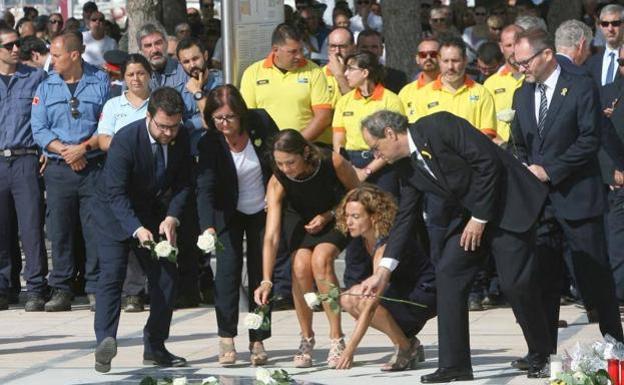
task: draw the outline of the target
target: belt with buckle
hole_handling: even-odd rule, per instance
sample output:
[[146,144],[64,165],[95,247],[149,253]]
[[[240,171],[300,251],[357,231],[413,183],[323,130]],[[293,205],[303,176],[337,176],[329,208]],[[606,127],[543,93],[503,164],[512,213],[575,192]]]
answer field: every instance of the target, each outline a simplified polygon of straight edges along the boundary
[[0,150],[0,154],[4,157],[8,158],[10,157],[28,155],[37,155],[38,151],[35,149],[30,149],[26,148],[28,149],[6,149]]

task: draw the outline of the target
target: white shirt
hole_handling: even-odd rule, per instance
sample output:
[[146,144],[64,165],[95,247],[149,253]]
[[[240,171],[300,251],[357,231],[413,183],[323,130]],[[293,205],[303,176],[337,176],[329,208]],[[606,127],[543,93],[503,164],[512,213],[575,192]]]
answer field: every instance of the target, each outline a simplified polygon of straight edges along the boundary
[[[557,82],[561,72],[561,68],[558,64],[555,69],[547,79],[543,83],[546,87],[547,108],[549,106],[551,101],[556,87]],[[539,88],[536,83],[535,90],[535,95],[534,99],[535,111],[536,122],[539,122],[539,112],[540,108],[541,96]]]
[[[619,57],[619,50],[610,48],[608,45],[605,45],[605,50],[603,56],[602,62],[601,85],[604,85],[613,82],[618,71],[618,65],[617,60]],[[613,78],[607,81],[607,74],[610,62],[611,62],[611,52],[614,54],[613,58],[614,62],[613,66]]]
[[[368,25],[369,28],[374,30],[380,33],[382,33],[383,28],[383,24],[382,17],[378,16],[372,12],[370,12],[367,19]],[[355,34],[360,32],[364,30],[364,26],[363,23],[362,18],[358,13],[350,19],[350,27],[351,31]]]
[[254,214],[264,209],[265,205],[264,199],[265,197],[265,191],[261,166],[259,159],[250,140],[248,140],[247,144],[242,152],[236,152],[230,151],[237,172],[238,190],[238,197],[237,210],[248,215]]
[[103,56],[106,51],[117,49],[117,44],[115,40],[105,35],[102,39],[98,40],[94,39],[90,31],[85,31],[83,34],[83,43],[85,47],[85,51],[82,56],[87,63],[100,67],[105,63]]

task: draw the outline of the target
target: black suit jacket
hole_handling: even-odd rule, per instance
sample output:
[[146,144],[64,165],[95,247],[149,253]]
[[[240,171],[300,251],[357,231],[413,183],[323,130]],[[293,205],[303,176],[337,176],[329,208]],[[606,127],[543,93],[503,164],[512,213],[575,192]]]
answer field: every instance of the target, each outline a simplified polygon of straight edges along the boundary
[[[197,204],[201,231],[213,226],[219,231],[223,229],[236,211],[238,202],[239,190],[237,174],[231,153],[223,135],[214,129],[208,131],[201,139],[198,145],[199,163],[197,179]],[[248,114],[247,121],[250,125],[249,136],[252,144],[260,161],[265,187],[272,174],[269,155],[271,138],[279,131],[274,121],[264,109],[251,109]]]
[[424,192],[436,194],[464,209],[463,222],[471,216],[488,221],[488,226],[497,226],[505,230],[518,233],[526,232],[536,223],[547,194],[547,189],[519,162],[510,154],[500,148],[467,121],[447,112],[439,112],[420,119],[408,128],[418,150],[435,176],[435,179],[422,167],[418,165],[415,154],[398,162],[396,166],[400,180],[400,201],[398,213],[388,242],[385,256],[400,259],[403,245],[412,235],[411,229],[415,221],[422,222],[420,206]]
[[163,188],[157,190],[154,172],[154,163],[151,143],[148,135],[145,118],[125,126],[113,137],[102,174],[98,183],[97,196],[98,201],[95,207],[95,216],[101,235],[121,241],[131,238],[136,229],[143,226],[156,235],[160,223],[167,215],[180,219],[190,188],[191,159],[188,133],[181,127],[175,140],[169,144],[167,154],[167,166]]
[[549,106],[542,136],[538,135],[535,108],[535,84],[526,82],[514,94],[513,108],[516,112],[512,127],[513,149],[522,163],[542,165],[551,179],[548,183],[550,190],[549,197],[556,214],[560,217],[571,220],[580,220],[602,215],[605,209],[605,199],[597,156],[600,143],[600,129],[601,119],[599,110],[597,90],[591,79],[583,76],[574,75],[562,70]]
[[624,170],[624,108],[622,103],[624,103],[624,78],[616,78],[614,82],[600,88],[601,109],[613,107],[615,101],[615,105],[612,116],[606,120],[610,123],[604,129],[602,136],[604,150],[600,150],[599,157],[604,181],[609,184],[613,184],[613,175],[615,169]]
[[[584,67],[588,70],[595,83],[599,87],[603,86],[602,85],[601,79],[602,75],[602,68],[604,51],[606,50],[602,46],[599,51],[593,55],[584,63]],[[621,76],[618,70],[618,65],[616,61],[614,68],[616,72],[615,79],[621,78]],[[617,60],[617,54],[615,58]]]
[[592,75],[586,67],[580,66],[571,61],[568,57],[561,54],[556,54],[556,60],[563,70],[576,75],[592,77]]

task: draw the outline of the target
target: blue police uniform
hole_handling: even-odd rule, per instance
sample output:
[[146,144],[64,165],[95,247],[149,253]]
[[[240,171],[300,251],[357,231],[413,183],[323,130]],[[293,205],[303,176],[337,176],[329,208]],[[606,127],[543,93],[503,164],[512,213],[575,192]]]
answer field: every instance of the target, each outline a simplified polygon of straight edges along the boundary
[[102,134],[112,136],[125,126],[135,121],[146,118],[147,111],[147,107],[149,99],[145,100],[141,105],[137,107],[133,106],[127,98],[124,91],[120,96],[114,97],[107,101],[103,108],[103,110],[98,127],[98,134]]
[[[6,296],[10,285],[12,247],[14,243],[12,239],[19,231],[26,260],[24,275],[29,293],[43,294],[47,288],[47,256],[45,250],[43,227],[43,197],[39,174],[38,153],[31,129],[31,106],[36,89],[46,76],[45,71],[18,64],[15,72],[7,84],[0,80],[0,182],[0,247],[0,295]],[[17,227],[13,216],[14,212],[17,216]]]
[[[85,269],[85,291],[90,294],[95,293],[97,280],[98,268],[94,226],[91,212],[93,196],[98,173],[103,163],[104,154],[99,150],[90,150],[85,154],[89,164],[82,170],[75,173],[59,154],[48,152],[47,147],[53,140],[58,140],[64,144],[74,145],[81,144],[95,135],[102,108],[109,96],[109,81],[107,75],[95,67],[83,62],[83,74],[72,95],[69,87],[58,73],[52,73],[38,88],[32,103],[32,130],[35,141],[49,157],[48,165],[44,173],[47,195],[47,232],[52,245],[52,271],[49,277],[49,285],[56,290],[70,291],[70,286],[75,270],[74,253],[72,247],[76,235],[74,229],[79,215],[85,241],[86,256]],[[78,102],[71,102],[74,97]]]

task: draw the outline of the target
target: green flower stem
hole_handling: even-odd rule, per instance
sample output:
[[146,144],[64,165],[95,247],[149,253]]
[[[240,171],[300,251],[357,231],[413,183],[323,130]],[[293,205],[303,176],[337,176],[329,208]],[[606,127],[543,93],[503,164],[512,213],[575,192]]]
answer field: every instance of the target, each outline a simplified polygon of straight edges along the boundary
[[[384,300],[392,302],[408,304],[409,305],[415,306],[423,308],[427,308],[427,306],[426,305],[410,301],[382,296],[370,296],[373,297],[377,297]],[[358,297],[366,297],[362,294],[359,294],[344,292],[339,295],[355,296]]]

